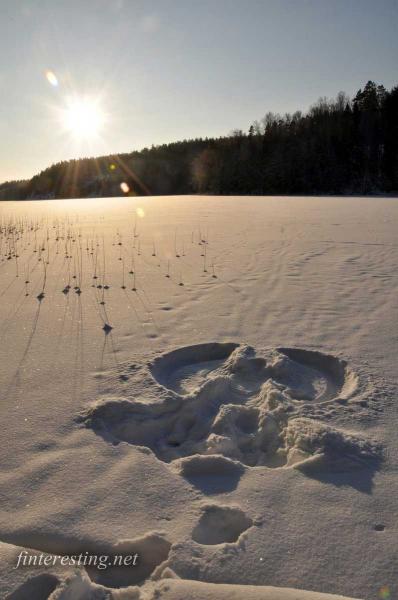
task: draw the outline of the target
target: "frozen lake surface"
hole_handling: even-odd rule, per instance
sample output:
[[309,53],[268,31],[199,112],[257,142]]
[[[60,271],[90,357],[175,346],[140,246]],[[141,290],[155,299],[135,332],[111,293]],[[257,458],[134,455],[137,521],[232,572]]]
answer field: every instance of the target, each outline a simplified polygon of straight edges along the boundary
[[[0,586],[2,597],[68,599],[110,598],[143,599],[223,598],[322,600],[327,593],[371,600],[388,587],[392,598],[398,593],[394,565],[397,534],[397,409],[398,200],[394,198],[216,197],[189,196],[17,202],[0,202],[0,361],[1,431]],[[138,568],[74,571],[64,567],[15,569],[15,555],[25,548],[53,554],[139,552],[141,561]],[[275,590],[268,586],[316,591],[313,597],[307,592]]]

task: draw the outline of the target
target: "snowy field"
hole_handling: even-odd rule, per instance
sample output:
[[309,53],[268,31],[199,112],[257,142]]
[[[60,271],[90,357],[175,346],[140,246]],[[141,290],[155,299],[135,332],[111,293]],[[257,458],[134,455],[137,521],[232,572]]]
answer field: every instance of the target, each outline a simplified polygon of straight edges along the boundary
[[[0,203],[0,380],[1,414],[0,597],[12,600],[160,599],[165,600],[324,600],[328,598],[393,599],[398,593],[396,570],[398,483],[397,333],[398,303],[398,200],[393,198],[312,198],[202,197],[198,196]],[[17,556],[25,550],[31,555],[138,554],[136,566],[103,569],[56,564],[17,567]]]

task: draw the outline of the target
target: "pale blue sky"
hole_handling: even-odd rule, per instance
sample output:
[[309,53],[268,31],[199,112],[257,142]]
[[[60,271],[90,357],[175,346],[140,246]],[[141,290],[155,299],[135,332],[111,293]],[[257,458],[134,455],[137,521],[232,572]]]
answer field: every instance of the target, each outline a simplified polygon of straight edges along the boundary
[[[320,96],[334,96],[340,89],[352,94],[369,79],[392,86],[398,83],[398,0],[45,0],[0,0],[0,180],[28,177],[54,162],[71,157],[133,150],[154,144],[186,138],[227,134],[233,128],[247,129],[252,121],[260,118],[269,110],[282,113],[306,108]],[[70,93],[99,97],[108,119],[100,139],[77,141],[61,129],[56,113]],[[59,87],[51,87],[44,75],[47,68],[58,76]]]

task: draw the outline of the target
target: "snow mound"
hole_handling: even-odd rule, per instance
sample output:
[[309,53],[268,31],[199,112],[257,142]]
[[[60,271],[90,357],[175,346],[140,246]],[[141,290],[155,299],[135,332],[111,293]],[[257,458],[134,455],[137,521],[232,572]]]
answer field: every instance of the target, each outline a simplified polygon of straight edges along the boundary
[[156,588],[153,596],[160,600],[207,600],[314,600],[355,600],[340,596],[294,589],[270,587],[266,586],[250,586],[206,583],[176,579],[163,580]]
[[37,594],[31,584],[34,578],[29,581],[5,599],[8,600],[185,600],[189,598],[193,600],[247,600],[356,600],[338,595],[334,595],[287,588],[280,588],[265,586],[254,586],[206,583],[180,579],[169,569],[165,568],[163,573],[164,577],[158,581],[149,583],[145,588],[131,588],[123,590],[112,590],[93,584],[83,571],[78,571],[64,580],[55,591],[49,592],[42,588],[44,594]]
[[[138,401],[127,398],[105,398],[89,407],[79,419],[112,443],[125,442],[150,449],[162,461],[168,463],[198,455],[202,457],[218,455],[247,466],[272,468],[289,467],[308,461],[308,469],[321,469],[332,464],[339,470],[363,467],[380,453],[377,445],[352,434],[323,425],[317,420],[302,417],[301,411],[303,406],[341,401],[352,396],[358,384],[358,378],[343,360],[318,352],[294,348],[278,348],[258,355],[252,347],[245,345],[209,343],[178,349],[160,356],[149,365],[149,370],[161,392],[157,402]],[[190,464],[192,468],[208,469],[207,474],[211,474],[215,464],[200,458]],[[187,463],[183,466],[184,476],[189,476]],[[164,395],[165,386],[173,393]]]
[[[381,448],[377,443],[359,436],[353,433],[336,429],[310,419],[298,418],[290,421],[286,430],[286,442],[288,461],[292,463],[299,462],[295,466],[306,472],[321,470],[337,470],[344,471],[377,464],[381,456]],[[312,458],[303,462],[297,461],[297,456],[307,456]]]

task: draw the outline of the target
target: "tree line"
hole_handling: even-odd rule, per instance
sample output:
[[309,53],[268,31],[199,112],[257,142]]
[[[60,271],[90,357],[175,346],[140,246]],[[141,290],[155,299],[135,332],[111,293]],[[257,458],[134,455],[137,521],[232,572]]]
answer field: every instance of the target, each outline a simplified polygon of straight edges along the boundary
[[299,111],[281,116],[270,112],[260,121],[254,121],[246,131],[234,130],[226,137],[186,140],[122,154],[66,161],[55,164],[28,180],[7,182],[0,185],[0,199],[63,198],[132,195],[206,194],[357,194],[397,192],[398,188],[398,85],[387,92],[384,86],[369,81],[351,100],[343,91],[334,99],[321,98],[304,114]]

